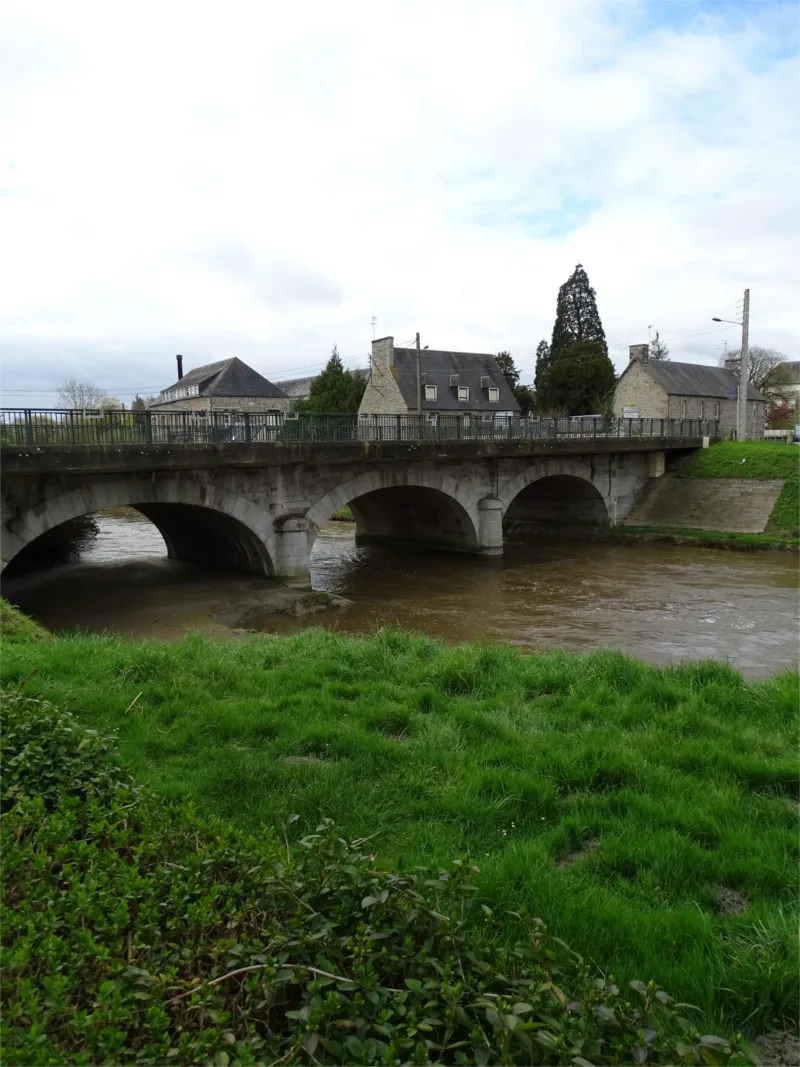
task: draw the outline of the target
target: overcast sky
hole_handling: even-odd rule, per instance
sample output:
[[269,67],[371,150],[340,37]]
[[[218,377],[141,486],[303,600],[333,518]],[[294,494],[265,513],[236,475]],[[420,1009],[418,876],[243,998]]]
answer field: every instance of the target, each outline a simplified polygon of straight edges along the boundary
[[739,331],[711,323],[711,315],[734,319],[745,285],[752,293],[751,341],[800,359],[800,121],[797,2],[661,0],[305,0],[301,3],[64,2],[4,1],[0,8],[0,351],[5,405],[48,406],[65,377],[91,381],[128,403],[136,392],[151,394],[175,380],[175,352],[183,352],[185,368],[236,354],[272,380],[311,373],[324,363],[334,342],[350,366],[365,365],[373,327],[403,343],[418,330],[429,347],[484,351],[510,349],[530,381],[536,343],[552,331],[557,289],[580,261],[589,272],[616,367],[625,366],[628,344],[646,341],[651,323],[669,343],[673,359],[714,363],[725,341],[735,348]]

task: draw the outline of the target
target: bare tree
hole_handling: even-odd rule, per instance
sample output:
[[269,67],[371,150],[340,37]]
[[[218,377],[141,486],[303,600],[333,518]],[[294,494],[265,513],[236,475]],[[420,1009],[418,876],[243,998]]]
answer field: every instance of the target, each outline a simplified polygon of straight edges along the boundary
[[57,400],[60,407],[79,410],[86,409],[97,409],[105,398],[105,391],[89,383],[78,382],[74,379],[69,379],[62,384],[57,393]]
[[669,361],[669,350],[666,342],[661,342],[658,330],[651,340],[649,346],[649,359],[659,361]]
[[[791,373],[784,354],[774,349],[753,346],[749,348],[748,371],[748,381],[766,396],[772,399],[789,399],[785,388],[791,385]],[[740,348],[720,357],[719,364],[739,373],[741,353]]]

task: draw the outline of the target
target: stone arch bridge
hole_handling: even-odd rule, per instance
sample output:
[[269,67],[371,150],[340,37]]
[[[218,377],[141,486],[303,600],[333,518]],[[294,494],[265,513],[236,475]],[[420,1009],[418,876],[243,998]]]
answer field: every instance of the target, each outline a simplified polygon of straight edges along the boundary
[[504,525],[561,527],[613,525],[624,518],[650,477],[657,477],[673,459],[703,445],[703,438],[649,438],[637,439],[494,441],[275,442],[258,444],[3,447],[2,530],[3,568],[43,534],[73,518],[129,504],[149,518],[163,535],[170,557],[212,564],[303,584],[308,581],[309,558],[318,529],[339,507],[351,506],[360,539],[411,541],[472,554],[502,554]]

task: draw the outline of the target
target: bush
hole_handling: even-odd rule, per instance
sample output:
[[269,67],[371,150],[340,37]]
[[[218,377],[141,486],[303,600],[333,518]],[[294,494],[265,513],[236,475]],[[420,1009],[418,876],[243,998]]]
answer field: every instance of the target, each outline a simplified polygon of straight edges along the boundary
[[12,763],[14,778],[2,823],[4,904],[2,1016],[3,1062],[19,1064],[105,1063],[214,1064],[290,1063],[720,1064],[750,1062],[738,1043],[696,1033],[680,1006],[654,984],[634,982],[630,993],[594,972],[539,922],[515,916],[526,937],[510,947],[501,945],[491,910],[475,901],[469,865],[456,861],[444,869],[400,873],[376,868],[365,841],[345,842],[328,821],[293,846],[268,831],[258,841],[183,809],[162,805],[125,782],[107,758],[111,741],[81,730],[70,715],[35,701],[10,697],[3,760]]

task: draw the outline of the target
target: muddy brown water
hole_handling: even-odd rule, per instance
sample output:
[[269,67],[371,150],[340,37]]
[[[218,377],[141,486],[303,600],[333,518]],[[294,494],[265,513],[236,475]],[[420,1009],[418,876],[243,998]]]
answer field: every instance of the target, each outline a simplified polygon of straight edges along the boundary
[[308,625],[327,625],[346,632],[365,633],[385,624],[420,631],[447,641],[486,640],[511,643],[526,649],[585,650],[611,646],[655,664],[709,658],[730,662],[748,676],[763,676],[798,665],[798,563],[795,554],[766,552],[745,553],[663,544],[621,544],[543,539],[531,544],[509,544],[501,561],[413,549],[356,546],[351,523],[328,523],[317,539],[311,563],[313,588],[339,594],[354,602],[348,610],[303,619],[268,612],[268,581],[210,571],[168,559],[158,530],[134,511],[98,517],[100,534],[78,563],[7,580],[3,591],[20,608],[52,629],[77,628],[136,636],[178,637],[192,629],[229,636],[237,619],[248,616],[248,626],[274,633],[294,632]]

